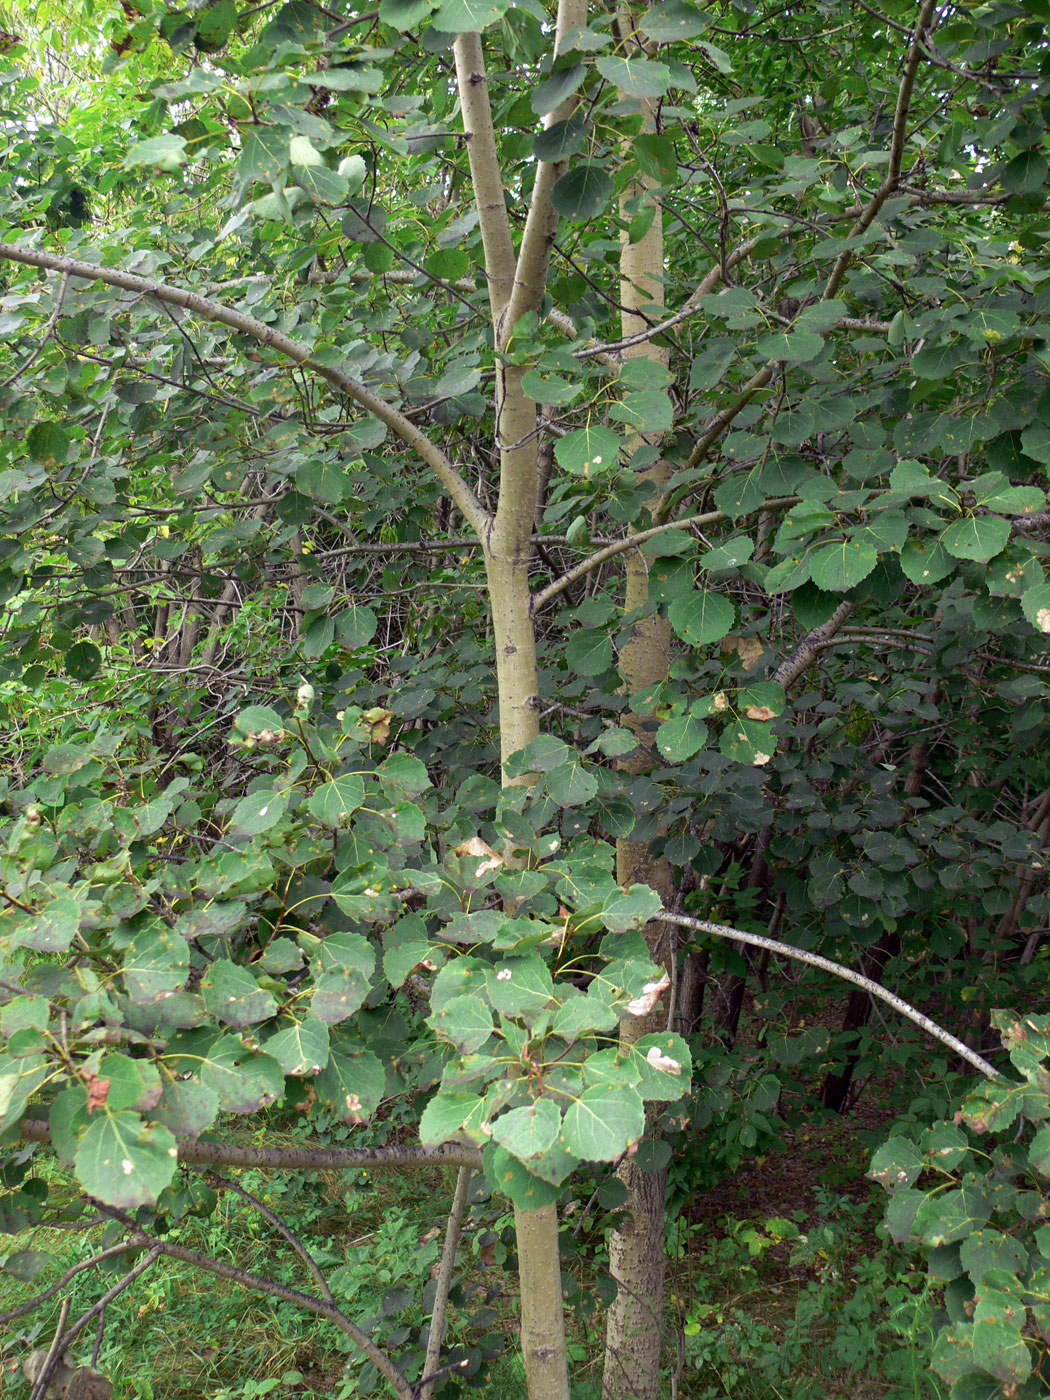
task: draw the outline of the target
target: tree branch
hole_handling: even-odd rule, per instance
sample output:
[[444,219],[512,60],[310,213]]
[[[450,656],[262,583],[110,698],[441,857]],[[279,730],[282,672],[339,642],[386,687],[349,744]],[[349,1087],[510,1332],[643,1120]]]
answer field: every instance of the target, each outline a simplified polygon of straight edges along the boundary
[[[369,1335],[349,1319],[336,1305],[264,1277],[208,1257],[165,1240],[156,1239],[143,1233],[140,1238],[153,1252],[175,1259],[216,1275],[247,1289],[293,1304],[331,1322],[349,1337],[389,1382],[400,1400],[413,1400],[413,1386],[387,1354],[373,1342]],[[121,1212],[113,1212],[115,1218],[127,1221]]]
[[654,918],[685,928],[761,948],[820,969],[861,988],[890,1006],[939,1041],[988,1078],[1001,1079],[1001,1075],[989,1062],[915,1007],[880,984],[845,966],[822,956],[764,936],[743,931],[736,928],[661,910]]
[[844,600],[836,608],[831,617],[825,623],[809,632],[793,653],[776,667],[769,679],[787,689],[815,660],[819,653],[840,628],[853,610],[854,604]]
[[31,1312],[61,1292],[76,1275],[110,1258],[144,1246],[123,1242],[100,1251],[89,1258],[69,1268],[55,1283],[26,1303],[0,1314],[0,1325],[6,1325]]
[[[182,1163],[220,1167],[250,1167],[280,1170],[337,1170],[445,1166],[469,1167],[480,1170],[482,1166],[482,1155],[479,1149],[452,1143],[436,1147],[406,1145],[353,1149],[269,1147],[254,1147],[241,1144],[183,1140],[178,1143],[178,1159]],[[23,1118],[20,1128],[21,1136],[27,1140],[47,1143],[51,1141],[50,1126],[42,1120]]]
[[209,1184],[233,1192],[264,1217],[282,1236],[304,1262],[327,1303],[334,1304],[333,1296],[324,1275],[301,1239],[263,1202],[234,1181],[209,1171],[205,1174]]
[[[572,568],[534,595],[532,606],[534,614],[579,579],[621,553],[644,544],[648,540],[672,528],[685,529],[695,526],[700,527],[721,523],[731,517],[723,511],[712,511],[682,519],[665,521],[650,528],[608,544]],[[792,496],[767,500],[760,508],[763,512],[787,509],[798,503],[799,497]]]
[[[923,0],[898,92],[891,137],[888,169],[881,186],[858,217],[850,231],[850,239],[859,236],[869,227],[888,198],[899,186],[911,99],[920,62],[926,54],[925,41],[934,21],[937,0]],[[840,286],[853,255],[852,249],[845,249],[839,254],[823,293],[823,300],[832,299]]]
[[[551,199],[553,186],[567,168],[568,161],[556,162],[540,161],[537,168],[516,264],[512,292],[499,327],[497,349],[502,349],[513,333],[514,326],[522,315],[540,308],[547,281],[551,254],[558,221]],[[586,0],[559,0],[553,53],[558,54],[569,30],[586,27]],[[542,119],[544,130],[571,117],[578,104],[577,94],[573,93]]]
[[499,164],[480,33],[459,34],[453,46],[460,102],[472,182],[479,219],[492,316],[497,348],[501,345],[500,321],[513,293],[515,270],[515,258],[501,172]]
[[15,245],[0,243],[0,259],[87,281],[97,281],[156,300],[165,305],[181,307],[212,322],[222,324],[266,346],[317,375],[386,425],[431,468],[469,523],[480,535],[488,522],[487,512],[448,456],[404,414],[342,370],[313,360],[312,349],[253,317],[231,309],[198,294],[126,272]]

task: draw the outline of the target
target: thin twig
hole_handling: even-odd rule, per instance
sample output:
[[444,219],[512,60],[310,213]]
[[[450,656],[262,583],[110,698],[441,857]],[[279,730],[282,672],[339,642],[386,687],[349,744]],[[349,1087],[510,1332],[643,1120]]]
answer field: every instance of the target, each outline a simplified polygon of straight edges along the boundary
[[[154,1247],[131,1269],[117,1280],[97,1302],[87,1309],[75,1323],[62,1334],[62,1348],[63,1354],[67,1348],[94,1317],[103,1318],[108,1305],[142,1275],[156,1260],[161,1252],[159,1247]],[[41,1400],[35,1393],[30,1400]],[[56,1338],[61,1334],[56,1331]]]
[[43,1364],[35,1376],[29,1400],[42,1400],[54,1371],[56,1370],[65,1351],[65,1327],[70,1307],[70,1298],[64,1298],[61,1304],[58,1320],[50,1346]]
[[438,1268],[432,1315],[428,1333],[422,1381],[416,1388],[420,1400],[432,1400],[439,1372],[437,1368],[446,1326],[447,1306],[459,1242],[461,1237],[472,1171],[468,1166],[459,1168],[452,1205],[448,1219],[441,1259]]
[[6,1325],[29,1313],[49,1300],[64,1289],[76,1275],[114,1256],[143,1246],[123,1242],[110,1247],[69,1268],[58,1281],[28,1302],[4,1313],[0,1313],[0,1325]]
[[205,1177],[211,1185],[233,1192],[259,1212],[288,1242],[304,1262],[313,1277],[326,1301],[334,1304],[334,1299],[324,1275],[304,1244],[292,1230],[264,1203],[236,1182],[209,1171]]

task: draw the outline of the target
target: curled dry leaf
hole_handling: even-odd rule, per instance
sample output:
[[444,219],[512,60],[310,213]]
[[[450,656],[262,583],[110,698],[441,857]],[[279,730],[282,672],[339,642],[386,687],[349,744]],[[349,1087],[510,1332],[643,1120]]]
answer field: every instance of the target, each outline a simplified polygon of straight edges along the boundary
[[461,858],[469,856],[483,861],[476,870],[476,876],[479,877],[491,871],[500,869],[504,863],[504,858],[496,852],[479,836],[473,836],[461,843],[455,850],[455,854]]
[[736,652],[744,669],[749,672],[757,665],[763,654],[764,649],[762,643],[753,637],[747,637],[737,634],[729,634],[721,641],[721,649],[723,653],[729,653]]
[[662,992],[670,986],[670,979],[665,971],[658,981],[645,984],[640,994],[628,1002],[626,1010],[630,1016],[640,1018],[648,1015],[652,1010]]
[[94,1111],[105,1106],[112,1079],[102,1079],[92,1074],[85,1080],[87,1092],[86,1110],[89,1115]]
[[677,1075],[681,1073],[681,1063],[673,1058],[664,1054],[659,1047],[654,1045],[647,1052],[646,1059],[649,1065],[658,1070]]
[[759,721],[767,721],[776,717],[776,712],[768,706],[762,705],[750,705],[745,708],[745,715],[752,720]]
[[393,711],[379,707],[374,707],[364,712],[362,716],[363,723],[367,730],[370,741],[380,745],[385,744],[389,736],[390,727],[393,716]]

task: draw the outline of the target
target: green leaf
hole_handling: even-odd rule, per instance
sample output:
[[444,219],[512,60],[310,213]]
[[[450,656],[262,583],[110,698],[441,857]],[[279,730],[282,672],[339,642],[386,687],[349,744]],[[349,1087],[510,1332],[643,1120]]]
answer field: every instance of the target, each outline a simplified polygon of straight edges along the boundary
[[271,707],[260,705],[253,705],[239,712],[234,722],[235,733],[244,737],[266,731],[277,734],[282,732],[285,722],[279,714]]
[[1000,517],[971,515],[962,518],[946,528],[940,536],[940,542],[948,553],[958,558],[985,562],[1001,552],[1008,542],[1010,535],[1010,523]]
[[345,66],[328,68],[304,75],[302,81],[317,87],[339,92],[358,92],[372,94],[377,93],[381,90],[383,81],[382,73],[377,68],[359,64],[353,64]]
[[708,15],[683,0],[665,0],[665,3],[657,4],[646,13],[641,22],[642,31],[655,43],[671,43],[696,37],[708,27],[711,21]]
[[518,1018],[531,1026],[547,1010],[555,995],[550,971],[540,957],[534,956],[507,959],[488,971],[487,978],[488,998],[493,1008],[502,1015]]
[[961,1243],[960,1262],[975,1284],[980,1284],[985,1273],[992,1269],[1001,1269],[1013,1274],[1022,1274],[1028,1262],[1028,1252],[1019,1241],[991,1228],[976,1230]]
[[174,924],[174,932],[189,941],[208,935],[223,937],[230,934],[242,924],[247,912],[247,906],[242,900],[216,901],[207,905],[199,905],[179,916]]
[[124,978],[126,992],[132,1002],[149,1003],[184,988],[190,965],[189,948],[185,940],[159,920],[133,934],[124,954]]
[[219,1096],[213,1089],[192,1081],[176,1081],[167,1083],[161,1099],[153,1113],[153,1118],[174,1133],[176,1137],[194,1139],[212,1126],[219,1113]]
[[373,609],[365,605],[351,604],[340,612],[335,619],[335,632],[341,644],[350,650],[365,646],[371,642],[378,628],[378,618]]
[[625,891],[617,887],[615,891],[603,900],[601,915],[604,926],[611,932],[626,932],[633,929],[640,929],[659,912],[662,906],[660,897],[649,885],[635,884]]
[[611,640],[603,629],[581,629],[571,633],[565,649],[565,658],[569,667],[579,675],[588,676],[601,675],[613,665],[614,658]]
[[853,537],[815,548],[810,557],[810,576],[814,584],[825,591],[835,593],[847,591],[868,576],[878,563],[878,554],[875,547],[866,540]]
[[478,366],[467,363],[454,363],[448,367],[437,381],[435,392],[438,397],[457,397],[467,393],[477,386],[481,378],[481,371]]
[[573,760],[550,770],[546,778],[545,787],[552,799],[561,807],[571,807],[581,805],[595,795],[598,789],[598,781],[594,774],[579,757],[575,756]]
[[561,1127],[561,1113],[550,1098],[538,1098],[528,1105],[500,1115],[492,1124],[492,1138],[516,1158],[525,1161],[545,1153],[554,1143]]
[[1021,1316],[1015,1321],[988,1311],[986,1300],[982,1299],[977,1304],[973,1333],[973,1359],[987,1372],[1012,1389],[1027,1380],[1032,1370],[1032,1356],[1020,1332],[1020,1323],[1024,1321],[1024,1307],[1013,1309]]
[[1026,591],[1021,597],[1021,606],[1026,619],[1041,632],[1050,634],[1050,583],[1042,583]]
[[454,1138],[471,1115],[477,1112],[483,1101],[477,1094],[449,1094],[439,1093],[428,1102],[420,1120],[419,1136],[423,1146],[435,1146]]
[[932,345],[921,350],[912,357],[912,369],[920,378],[934,380],[946,379],[955,373],[970,357],[970,350],[962,341],[949,344]]
[[424,921],[418,914],[407,914],[384,933],[383,972],[392,987],[400,987],[415,968],[433,954]]
[[[930,1364],[932,1369],[947,1383],[952,1386],[952,1392],[956,1394],[956,1382],[967,1376],[971,1376],[982,1370],[975,1362],[973,1351],[973,1325],[957,1322],[939,1332],[934,1343]],[[988,1400],[992,1400],[993,1392],[989,1392]]]
[[146,166],[166,171],[176,171],[188,162],[185,139],[169,132],[137,143],[128,150],[123,163],[123,168],[128,170]]
[[194,37],[195,45],[200,52],[209,53],[217,52],[227,42],[237,23],[237,11],[235,0],[212,0],[195,16]]
[[495,1189],[500,1191],[510,1199],[515,1206],[522,1210],[536,1209],[556,1201],[561,1193],[561,1185],[547,1182],[527,1170],[523,1164],[498,1144],[492,1144],[485,1152],[485,1169],[487,1178]]
[[238,166],[246,181],[272,185],[280,175],[286,171],[290,156],[287,131],[282,128],[262,126],[252,126],[243,134],[243,146]]
[[528,370],[522,378],[522,391],[538,403],[548,403],[562,405],[572,402],[584,390],[582,382],[571,382],[557,375],[544,375],[535,370]]
[[1027,194],[1042,191],[1047,184],[1050,165],[1046,156],[1038,150],[1027,150],[1017,155],[1006,164],[1000,174],[1000,182],[1004,190],[1009,194]]
[[284,1075],[279,1063],[270,1055],[252,1053],[233,1035],[224,1035],[214,1039],[207,1033],[197,1033],[205,1036],[198,1055],[191,1055],[188,1068],[199,1072],[201,1083],[215,1091],[222,1109],[239,1114],[251,1113],[276,1101],[284,1093]]
[[704,646],[720,640],[729,633],[735,622],[735,609],[731,601],[723,594],[707,590],[697,590],[672,602],[668,610],[668,616],[674,632],[684,641],[692,646]]
[[386,1070],[378,1058],[370,1051],[347,1053],[337,1049],[332,1051],[325,1068],[314,1083],[319,1099],[330,1106],[345,1121],[356,1124],[366,1121],[374,1114],[382,1099],[386,1088]]
[[5,1055],[0,1057],[0,1134],[21,1119],[31,1097],[52,1074],[52,1068],[38,1056],[20,1059]]
[[382,785],[384,792],[396,796],[405,796],[410,797],[418,795],[431,785],[426,766],[415,756],[403,753],[395,753],[378,766],[376,774]]
[[956,561],[944,547],[939,539],[931,542],[909,539],[901,550],[900,560],[902,570],[911,583],[932,586],[952,574],[956,568]]
[[31,1282],[41,1274],[52,1262],[52,1255],[41,1250],[29,1248],[18,1250],[8,1255],[1,1266],[3,1272],[21,1282]]
[[341,464],[326,458],[312,458],[298,465],[295,476],[296,489],[308,498],[328,504],[339,504],[352,498],[354,488],[352,479]]
[[707,41],[701,41],[699,48],[704,52],[720,73],[729,74],[733,72],[732,62],[724,50]]
[[487,1004],[473,996],[455,996],[427,1019],[427,1023],[439,1035],[453,1044],[464,1054],[480,1049],[491,1036],[493,1029],[492,1012]]
[[102,655],[98,647],[90,641],[82,641],[73,645],[65,654],[64,663],[67,674],[78,680],[91,680],[98,672],[102,663]]
[[566,999],[556,1013],[552,1025],[552,1032],[570,1043],[591,1032],[609,1032],[615,1029],[618,1023],[618,1016],[613,1006],[597,997],[580,993]]
[[913,1185],[924,1168],[923,1154],[913,1141],[900,1136],[893,1136],[875,1152],[867,1175],[879,1182],[891,1194]]
[[62,895],[48,903],[37,915],[14,926],[13,933],[16,946],[43,952],[63,952],[67,950],[79,930],[81,915],[80,905],[72,896]]
[[656,739],[658,750],[664,758],[673,763],[682,763],[687,761],[703,748],[707,741],[708,731],[707,725],[689,713],[669,720],[660,725]]
[[766,359],[780,361],[791,364],[804,364],[815,359],[825,349],[822,337],[809,331],[791,331],[765,336],[759,339],[756,348],[757,353]]
[[595,66],[605,79],[616,86],[628,97],[639,99],[661,98],[671,86],[671,74],[667,66],[659,61],[611,56],[601,56],[595,60]]
[[972,1212],[966,1193],[961,1190],[950,1190],[942,1194],[927,1196],[919,1207],[914,1220],[914,1232],[926,1245],[939,1246],[963,1240],[986,1221],[988,1212],[986,1207],[977,1214]]
[[72,443],[68,435],[60,425],[50,422],[37,423],[29,432],[26,441],[27,449],[31,458],[42,466],[50,469],[63,465],[68,459]]
[[269,1018],[276,1013],[276,1003],[269,992],[259,987],[254,976],[245,968],[226,959],[218,959],[212,963],[201,984],[201,990],[208,1008],[217,1019],[229,1025],[244,1027]]
[[617,421],[627,424],[640,432],[653,433],[667,432],[673,424],[673,410],[671,400],[667,393],[657,390],[625,393],[623,399],[610,405],[610,416]]
[[443,0],[433,16],[434,27],[444,33],[457,34],[467,32],[480,32],[503,17],[509,7],[509,0]]
[[621,443],[617,435],[607,428],[598,425],[575,430],[567,434],[557,442],[554,449],[557,462],[565,471],[587,477],[609,473],[617,466]]
[[358,967],[337,966],[330,969],[317,978],[310,1004],[312,1014],[328,1025],[338,1024],[356,1013],[362,1005],[370,989],[369,977]]
[[349,825],[349,816],[362,805],[364,798],[364,783],[360,776],[350,773],[325,783],[311,794],[307,805],[311,815],[324,826],[335,829]]
[[[583,148],[590,130],[590,123],[584,113],[575,113],[569,119],[554,123],[535,136],[533,146],[533,153],[538,160],[559,164],[577,153]],[[545,401],[530,390],[525,390],[533,397]]]
[[595,161],[585,160],[579,162],[556,182],[551,193],[551,201],[555,210],[561,217],[578,222],[585,222],[595,218],[604,211],[613,197],[614,185],[612,178],[603,167]]
[[776,750],[776,739],[769,724],[738,717],[725,726],[720,737],[719,747],[722,754],[735,761],[758,767],[768,764]]
[[637,1079],[634,1085],[645,1101],[673,1102],[689,1091],[691,1083],[692,1061],[687,1043],[680,1035],[666,1031],[647,1035],[638,1040],[631,1049],[632,1067]]
[[586,69],[583,64],[575,64],[557,70],[547,79],[534,88],[531,95],[531,102],[534,112],[539,116],[543,116],[559,107],[582,83],[586,75]]
[[75,1158],[76,1175],[85,1192],[107,1204],[123,1210],[134,1210],[141,1206],[154,1204],[161,1192],[173,1179],[177,1165],[177,1150],[174,1135],[166,1128],[157,1124],[146,1126],[137,1115],[130,1112],[103,1113],[93,1118],[80,1141]]
[[380,0],[379,15],[381,22],[404,32],[417,28],[422,21],[429,17],[432,7],[430,0]]
[[237,805],[232,814],[230,824],[232,830],[251,836],[270,830],[283,817],[287,804],[286,796],[270,790],[263,790],[248,794]]
[[977,483],[972,483],[981,505],[988,509],[1011,515],[1023,516],[1044,510],[1046,503],[1046,495],[1040,488],[1032,486],[1010,486],[1004,482],[990,491],[977,491]]
[[643,1101],[635,1089],[610,1085],[594,1085],[572,1102],[566,1112],[564,1122],[564,1139],[569,1151],[585,1161],[613,1161],[642,1136],[645,1119]]
[[132,1059],[124,1055],[110,1054],[103,1059],[98,1069],[98,1079],[110,1082],[106,1097],[106,1111],[136,1110],[141,1112],[153,1108],[161,1098],[162,1084],[159,1070],[153,1062]]

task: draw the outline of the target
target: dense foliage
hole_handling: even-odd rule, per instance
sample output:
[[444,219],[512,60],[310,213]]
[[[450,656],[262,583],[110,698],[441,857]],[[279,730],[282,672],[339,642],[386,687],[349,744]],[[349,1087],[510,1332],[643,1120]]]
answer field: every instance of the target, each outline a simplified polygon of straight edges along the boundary
[[[781,1118],[847,1108],[870,1075],[891,1069],[917,1095],[915,1148],[898,1136],[875,1165],[895,1194],[892,1233],[933,1245],[952,1320],[934,1357],[956,1400],[1041,1393],[1046,1265],[1015,1191],[997,1245],[964,1243],[921,1172],[962,1170],[965,1138],[917,1122],[950,1111],[999,1008],[1046,1008],[1050,759],[1043,737],[1049,663],[1050,268],[1046,195],[1050,87],[1045,4],[661,2],[650,8],[471,0],[186,5],[136,1],[9,13],[3,23],[0,192],[0,699],[5,709],[0,932],[0,1138],[5,1156],[3,1227],[17,1233],[54,1217],[38,1168],[44,1142],[137,1258],[177,1257],[179,1220],[201,1205],[178,1162],[232,1162],[273,1104],[296,1110],[302,1144],[333,1150],[375,1116],[409,1125],[374,1161],[455,1164],[461,1173],[430,1335],[377,1343],[320,1289],[314,1301],[403,1397],[466,1384],[440,1360],[444,1310],[471,1173],[515,1205],[525,1313],[523,1341],[530,1400],[569,1394],[558,1298],[558,1203],[578,1171],[619,1171],[636,1241],[662,1243],[663,1193],[706,1186],[779,1138]],[[712,935],[710,923],[774,937],[883,981],[968,1042],[970,1064],[871,1014],[869,993]],[[656,1361],[611,1335],[605,1395],[654,1397],[660,1380]],[[627,1229],[611,1248],[621,1303],[643,1287]],[[1045,1071],[1038,1072],[1010,1120],[1047,1117]]]

